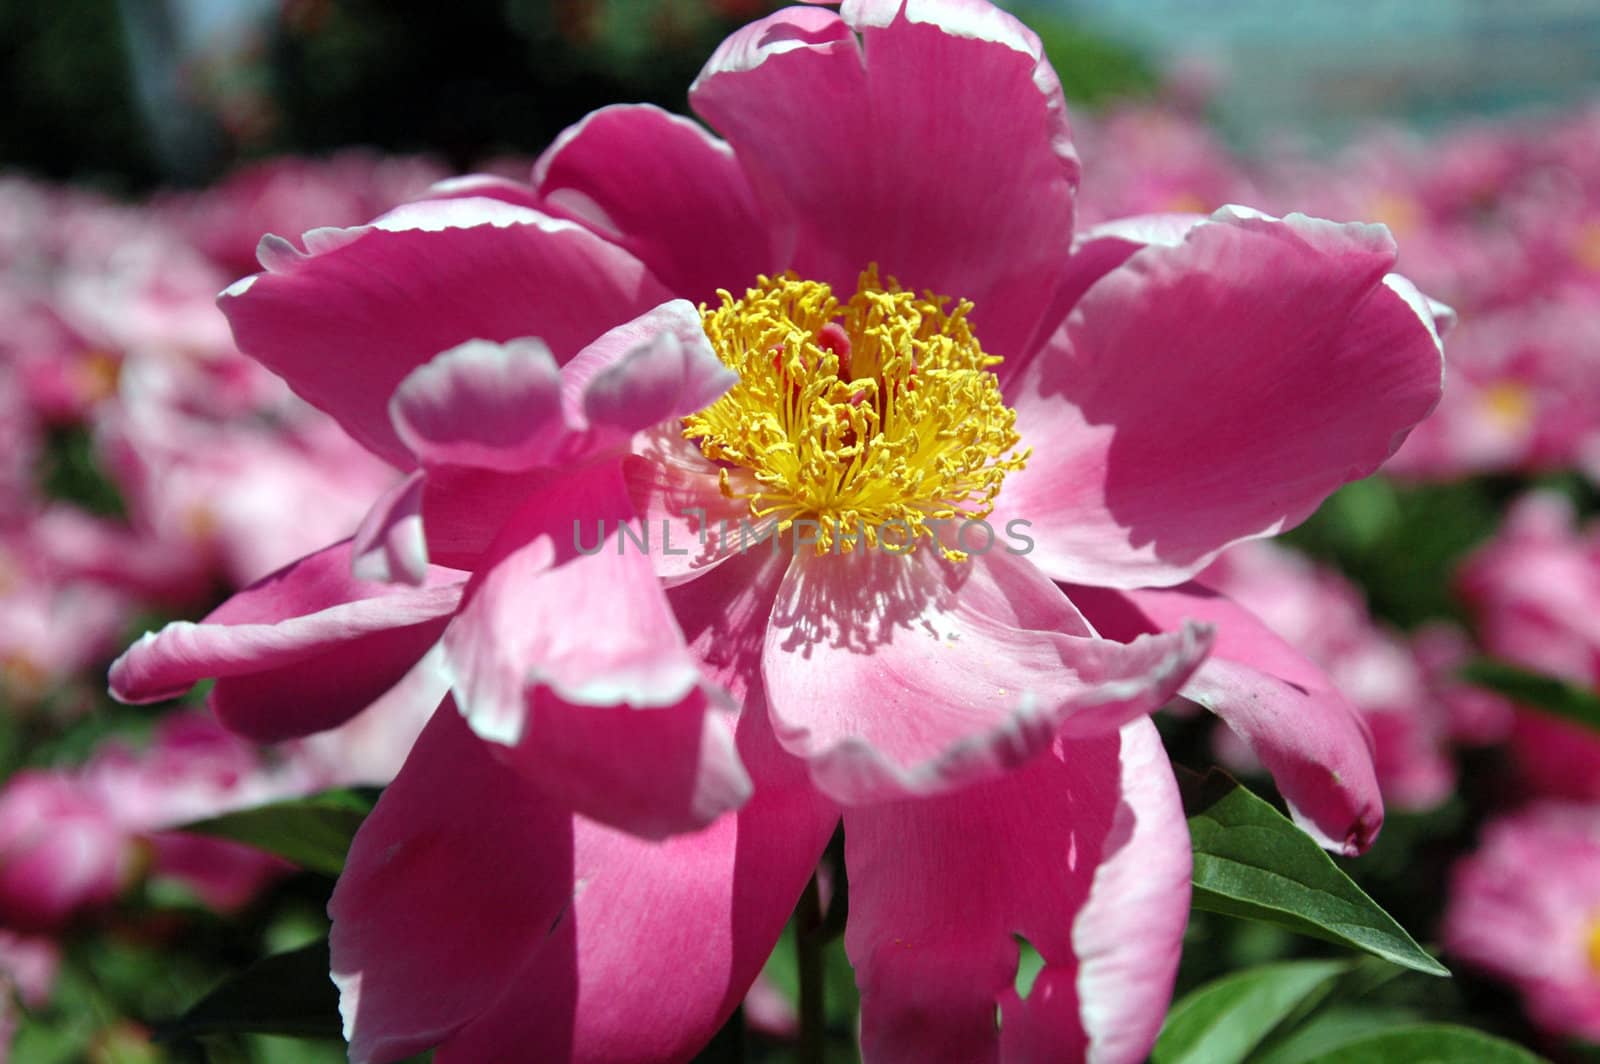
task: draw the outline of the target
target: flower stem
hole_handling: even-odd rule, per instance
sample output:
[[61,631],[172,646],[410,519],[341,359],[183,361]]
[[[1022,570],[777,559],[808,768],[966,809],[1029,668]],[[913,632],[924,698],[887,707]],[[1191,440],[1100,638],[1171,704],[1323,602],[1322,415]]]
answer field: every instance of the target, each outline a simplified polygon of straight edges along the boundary
[[814,873],[804,890],[796,912],[795,938],[799,981],[799,1043],[797,1061],[801,1064],[825,1064],[826,1046],[825,988],[822,950],[826,941],[822,933],[823,918],[817,878]]

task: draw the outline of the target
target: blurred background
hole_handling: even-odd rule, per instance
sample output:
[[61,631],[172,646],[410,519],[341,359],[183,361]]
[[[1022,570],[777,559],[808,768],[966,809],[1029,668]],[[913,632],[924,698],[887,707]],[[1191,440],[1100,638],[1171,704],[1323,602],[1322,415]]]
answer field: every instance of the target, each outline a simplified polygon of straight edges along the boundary
[[[317,1062],[343,1059],[326,973],[324,905],[349,832],[398,765],[420,721],[392,719],[261,750],[224,733],[203,710],[204,690],[156,707],[117,706],[105,694],[106,666],[138,634],[169,619],[199,617],[232,591],[351,531],[393,473],[234,349],[213,297],[254,265],[260,235],[360,224],[452,174],[481,169],[520,179],[558,132],[598,106],[632,100],[685,111],[687,85],[724,34],[775,6],[754,0],[0,0],[0,541],[0,1055],[28,1064],[181,1061]],[[1325,668],[1370,726],[1390,819],[1372,854],[1339,864],[1458,973],[1452,981],[1351,968],[1237,1058],[1295,1064],[1352,1035],[1428,1019],[1467,1023],[1561,1060],[1600,1060],[1600,637],[1600,5],[1576,0],[1209,0],[1058,0],[1013,8],[1042,36],[1070,101],[1084,173],[1081,224],[1154,211],[1209,211],[1227,202],[1388,224],[1401,244],[1401,270],[1454,311],[1445,401],[1376,478],[1347,487],[1281,545],[1240,547],[1205,575]],[[1254,965],[1350,955],[1272,927],[1196,913],[1178,992]],[[708,1060],[785,1060],[791,1051],[796,974],[786,945]],[[1175,759],[1197,770],[1221,763],[1269,796],[1271,781],[1208,716],[1171,713],[1162,724]],[[838,944],[828,957],[832,1050],[849,1061],[855,995]],[[239,814],[267,802],[294,802],[302,849],[268,846]],[[244,971],[246,991],[204,997]]]
[[[681,110],[684,89],[712,45],[733,26],[776,7],[767,0],[462,0],[443,6],[416,0],[11,0],[0,13],[0,74],[9,104],[0,129],[0,163],[45,177],[94,182],[113,190],[140,191],[158,184],[204,184],[249,158],[363,145],[389,152],[429,153],[457,170],[500,154],[537,152],[559,130],[594,107],[619,100],[652,101]],[[1430,129],[1459,118],[1568,106],[1593,91],[1600,48],[1600,8],[1583,0],[1355,0],[1337,5],[1264,0],[1060,0],[1011,6],[1044,36],[1072,98],[1082,103],[1151,92],[1163,77],[1204,84],[1211,115],[1232,141],[1249,146],[1285,132],[1336,144],[1372,121],[1407,121]]]

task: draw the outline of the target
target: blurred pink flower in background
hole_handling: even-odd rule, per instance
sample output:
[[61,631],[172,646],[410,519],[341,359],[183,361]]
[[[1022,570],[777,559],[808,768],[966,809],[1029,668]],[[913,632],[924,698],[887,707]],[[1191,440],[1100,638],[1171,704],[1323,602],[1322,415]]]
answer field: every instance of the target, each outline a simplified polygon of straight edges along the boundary
[[[1246,164],[1222,142],[1215,130],[1200,117],[1173,109],[1130,103],[1074,123],[1075,145],[1096,164],[1086,170],[1078,201],[1080,225],[1089,225],[1144,214],[1205,214],[1229,203],[1259,203],[1261,198]],[[1283,213],[1293,210],[1316,210],[1305,203],[1284,206]]]
[[1444,946],[1452,954],[1513,984],[1521,992],[1529,1018],[1552,1034],[1600,1041],[1600,807],[1549,803],[1535,805],[1488,824],[1478,850],[1455,867],[1443,931]]
[[256,249],[264,232],[301,232],[316,226],[355,226],[402,202],[413,199],[448,174],[435,161],[412,157],[387,157],[360,150],[347,150],[324,159],[276,158],[238,169],[213,187],[198,191],[165,194],[152,204],[161,221],[177,229],[194,246],[231,275],[256,269]]
[[392,779],[423,724],[423,718],[393,711],[303,740],[264,751],[225,730],[211,716],[180,712],[163,717],[149,742],[136,746],[114,739],[100,744],[85,765],[66,769],[27,770],[12,777],[0,791],[0,926],[25,931],[54,933],[80,917],[106,907],[141,879],[152,877],[180,883],[211,908],[226,911],[239,908],[288,866],[258,850],[216,838],[182,833],[171,829],[238,810],[352,784],[383,784]]
[[[118,206],[88,194],[10,179],[0,180],[0,308],[9,326],[0,337],[0,437],[8,442],[0,475],[0,518],[19,526],[62,511],[39,500],[31,473],[47,426],[81,425],[128,510],[122,544],[113,544],[115,522],[101,520],[96,550],[83,523],[74,538],[77,559],[98,555],[101,574],[75,570],[62,579],[92,582],[127,551],[149,577],[164,554],[172,585],[154,594],[170,603],[195,602],[214,575],[240,586],[356,528],[370,495],[391,483],[394,472],[352,443],[332,421],[292,396],[278,379],[238,353],[214,304],[215,294],[237,270],[239,226],[256,229],[258,221],[301,217],[323,205],[351,222],[392,204],[439,175],[430,163],[350,154],[323,162],[304,160],[261,166],[209,192],[169,196],[157,211]],[[320,193],[303,203],[307,188]]]
[[96,797],[83,791],[70,777],[43,772],[13,775],[0,794],[0,925],[27,932],[56,932],[80,911],[109,904],[137,875],[137,856],[123,830],[111,821],[110,813]]
[[[1572,504],[1558,494],[1536,493],[1518,500],[1495,539],[1464,561],[1458,575],[1458,587],[1474,613],[1479,638],[1487,653],[1514,664],[1594,689],[1600,683],[1600,526],[1578,529]],[[1600,799],[1600,738],[1587,728],[1525,707],[1516,712],[1511,745],[1530,787],[1543,794],[1578,799]]]
[[245,585],[321,546],[352,533],[365,513],[366,501],[395,482],[396,472],[350,439],[338,426],[286,393],[272,407],[255,410],[253,418],[220,420],[192,416],[165,397],[129,404],[105,422],[101,438],[107,465],[123,488],[132,519],[174,554],[207,560],[235,586]]
[[59,948],[48,939],[17,934],[0,928],[0,1061],[8,1061],[13,1036],[17,1026],[17,1008],[34,1009],[43,1007],[48,1001],[57,978],[61,961]]
[[139,751],[114,743],[102,746],[86,765],[70,770],[28,770],[13,777],[0,792],[0,925],[24,931],[58,931],[75,918],[109,905],[146,875],[180,882],[213,908],[228,910],[241,906],[286,866],[260,851],[218,839],[168,834],[166,829],[315,789],[326,784],[293,760],[270,766],[255,748],[228,733],[208,717],[177,715],[162,720],[149,747]]
[[1472,746],[1492,745],[1506,741],[1514,725],[1515,707],[1504,697],[1482,687],[1467,683],[1461,676],[1461,669],[1481,654],[1479,649],[1465,630],[1450,621],[1432,621],[1412,631],[1409,641],[1411,651],[1430,696],[1441,708],[1451,737],[1460,744]]
[[11,530],[0,528],[0,696],[8,706],[31,707],[52,692],[62,691],[79,682],[87,669],[115,651],[133,607],[127,595],[100,582],[70,580],[48,555],[50,542],[39,523]]
[[1462,317],[1447,350],[1450,382],[1439,410],[1412,435],[1384,470],[1401,476],[1440,480],[1487,472],[1534,472],[1577,465],[1595,479],[1600,468],[1600,322],[1592,312],[1600,271],[1600,192],[1594,188],[1594,165],[1581,154],[1600,137],[1600,113],[1591,108],[1553,119],[1471,124],[1431,138],[1387,127],[1345,148],[1334,161],[1292,151],[1253,168],[1266,207],[1307,209],[1331,218],[1371,218],[1389,223],[1405,249],[1399,266],[1423,289],[1451,306]]
[[1593,312],[1594,295],[1566,289],[1535,300],[1483,312],[1453,332],[1450,347],[1451,381],[1439,409],[1384,469],[1396,475],[1423,478],[1449,478],[1478,473],[1512,471],[1534,472],[1578,465],[1593,477],[1600,463],[1600,321]]

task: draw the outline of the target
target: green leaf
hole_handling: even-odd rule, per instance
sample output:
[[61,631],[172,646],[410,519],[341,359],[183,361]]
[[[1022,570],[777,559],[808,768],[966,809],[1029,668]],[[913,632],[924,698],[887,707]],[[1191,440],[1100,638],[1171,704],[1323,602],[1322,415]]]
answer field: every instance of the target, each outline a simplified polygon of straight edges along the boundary
[[1352,966],[1347,961],[1302,961],[1264,965],[1218,979],[1190,993],[1172,1007],[1153,1052],[1153,1064],[1236,1064],[1245,1060],[1284,1020],[1315,1005]]
[[1487,689],[1527,706],[1600,732],[1600,693],[1591,688],[1532,671],[1510,663],[1487,658],[1482,658],[1466,664],[1460,674],[1467,683]]
[[1357,1039],[1308,1060],[1304,1064],[1545,1064],[1544,1059],[1512,1043],[1468,1028],[1443,1024],[1425,1024],[1388,1031]]
[[371,796],[359,791],[335,790],[301,799],[290,800],[239,811],[186,825],[178,830],[228,839],[270,852],[308,870],[338,876],[343,868],[352,839],[375,802]]
[[1379,476],[1347,484],[1328,499],[1309,520],[1286,535],[1282,542],[1330,563],[1364,589],[1374,615],[1408,629],[1433,618],[1460,616],[1460,606],[1451,592],[1453,574],[1463,555],[1491,537],[1500,525],[1506,501],[1500,490],[1481,477],[1440,484],[1399,484]]
[[1019,950],[1018,968],[1014,980],[1014,987],[1019,997],[1025,1000],[1030,995],[1039,975],[1045,967],[1044,958],[1033,945],[1018,934],[1016,938]]
[[1215,768],[1203,778],[1191,772],[1179,772],[1193,848],[1193,906],[1198,909],[1273,923],[1297,932],[1367,952],[1400,966],[1433,975],[1448,976],[1449,972],[1415,942],[1403,928],[1343,873],[1316,843],[1275,808]]
[[1387,1004],[1363,1003],[1359,1005],[1336,1005],[1318,1010],[1315,1015],[1286,1035],[1274,1040],[1251,1058],[1251,1064],[1303,1064],[1330,1050],[1381,1032],[1424,1023],[1429,1018],[1417,1008]]
[[115,485],[107,476],[95,453],[94,435],[88,427],[80,424],[49,429],[36,473],[37,481],[46,497],[64,501],[98,515],[117,517],[125,515],[126,507]]
[[1062,16],[1055,6],[1035,1],[1027,9],[1027,23],[1039,36],[1053,68],[1060,72],[1063,95],[1074,104],[1103,104],[1120,98],[1150,96],[1159,81],[1147,57],[1124,43],[1089,30]]
[[157,1027],[156,1036],[163,1041],[217,1034],[270,1034],[300,1037],[341,1038],[338,991],[330,979],[329,942],[323,940],[297,950],[266,957],[210,992],[179,1018]]

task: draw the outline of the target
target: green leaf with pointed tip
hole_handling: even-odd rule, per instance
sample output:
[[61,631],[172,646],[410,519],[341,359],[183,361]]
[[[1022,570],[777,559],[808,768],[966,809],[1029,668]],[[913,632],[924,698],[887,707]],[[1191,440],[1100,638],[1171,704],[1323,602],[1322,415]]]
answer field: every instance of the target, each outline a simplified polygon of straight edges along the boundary
[[1304,1064],[1547,1064],[1544,1059],[1510,1042],[1464,1027],[1442,1024],[1425,1024],[1382,1032],[1354,1040],[1308,1060]]
[[266,957],[217,987],[177,1019],[157,1026],[156,1037],[163,1041],[217,1034],[270,1034],[303,1037],[342,1038],[338,991],[330,979],[329,943],[324,939],[306,947]]
[[1290,930],[1357,949],[1409,969],[1443,977],[1450,973],[1351,880],[1313,840],[1268,803],[1217,769],[1202,777],[1186,770],[1179,773],[1193,848],[1193,906],[1198,909],[1276,924]]
[[1314,1006],[1352,966],[1348,961],[1300,961],[1264,965],[1229,975],[1202,986],[1177,1002],[1169,1013],[1152,1055],[1153,1064],[1240,1064],[1287,1019]]
[[177,830],[232,840],[272,853],[308,870],[335,876],[341,874],[351,842],[375,801],[368,793],[348,790],[334,790],[300,799],[289,800],[238,811],[186,825]]

